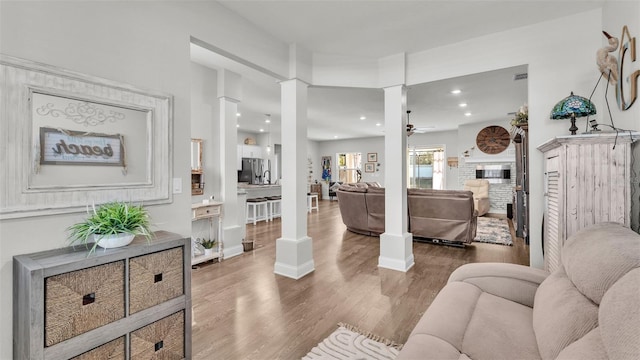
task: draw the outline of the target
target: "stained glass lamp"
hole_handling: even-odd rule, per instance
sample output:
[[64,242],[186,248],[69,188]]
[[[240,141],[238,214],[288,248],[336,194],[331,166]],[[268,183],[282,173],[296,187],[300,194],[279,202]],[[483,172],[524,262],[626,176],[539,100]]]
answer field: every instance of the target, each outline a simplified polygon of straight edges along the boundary
[[575,95],[571,91],[571,95],[558,102],[552,109],[550,119],[571,119],[571,128],[570,126],[571,135],[575,135],[578,128],[576,125],[576,118],[592,115],[596,115],[596,109],[594,104],[589,100],[583,97]]

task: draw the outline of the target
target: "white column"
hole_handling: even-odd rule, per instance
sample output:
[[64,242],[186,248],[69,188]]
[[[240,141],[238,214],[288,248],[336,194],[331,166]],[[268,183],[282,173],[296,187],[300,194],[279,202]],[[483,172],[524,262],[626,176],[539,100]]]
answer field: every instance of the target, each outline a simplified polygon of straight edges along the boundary
[[237,105],[241,100],[242,95],[241,84],[241,77],[236,73],[223,69],[218,72],[217,88],[219,103],[219,130],[220,136],[219,145],[221,174],[220,199],[223,203],[223,222],[222,227],[223,249],[224,259],[243,254],[242,237],[242,230],[241,226],[245,226],[244,222],[238,218],[237,172]]
[[242,238],[240,226],[244,226],[244,224],[240,224],[238,218],[237,171],[237,100],[226,97],[219,97],[220,119],[220,143],[219,145],[221,157],[221,186],[220,191],[223,204],[223,247],[224,258],[226,259],[243,253]]
[[301,278],[314,270],[312,239],[307,236],[307,215],[306,204],[307,184],[306,173],[307,151],[307,99],[308,85],[297,79],[292,79],[281,82],[281,99],[282,169],[282,237],[276,240],[276,261],[274,267],[274,273],[294,279]]
[[406,131],[406,89],[403,84],[384,88],[385,100],[385,157],[387,161],[385,167],[385,232],[380,237],[380,246],[379,267],[406,272],[415,264],[412,250],[412,234],[408,232],[407,203],[406,147],[407,140]]

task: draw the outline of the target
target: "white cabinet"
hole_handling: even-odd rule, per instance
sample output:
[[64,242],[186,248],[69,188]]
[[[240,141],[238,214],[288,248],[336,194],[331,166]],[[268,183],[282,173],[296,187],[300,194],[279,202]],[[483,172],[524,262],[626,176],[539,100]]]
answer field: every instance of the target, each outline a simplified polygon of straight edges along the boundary
[[630,227],[631,192],[631,144],[640,137],[639,132],[631,135],[627,133],[611,133],[562,136],[551,139],[537,148],[544,153],[544,186],[545,204],[543,241],[544,251],[545,270],[553,271],[561,264],[561,250],[565,240],[578,231],[590,225],[601,222],[617,222]]
[[243,149],[242,153],[244,158],[262,158],[262,149],[260,146],[256,145],[243,145]]
[[243,150],[243,145],[238,145],[237,152],[237,170],[242,170],[242,166]]

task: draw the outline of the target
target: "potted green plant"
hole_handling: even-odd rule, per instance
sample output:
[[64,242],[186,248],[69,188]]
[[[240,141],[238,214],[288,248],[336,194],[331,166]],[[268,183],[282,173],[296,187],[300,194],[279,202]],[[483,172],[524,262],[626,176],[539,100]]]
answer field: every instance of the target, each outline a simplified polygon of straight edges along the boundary
[[207,240],[203,239],[201,243],[204,249],[204,254],[205,256],[209,256],[212,255],[213,251],[213,249],[216,245],[218,243],[214,240]]
[[103,248],[109,248],[125,246],[129,244],[136,235],[143,235],[149,242],[153,236],[150,230],[150,219],[147,211],[140,205],[136,206],[125,202],[116,201],[103,204],[97,208],[93,205],[93,213],[84,221],[73,225],[68,228],[69,234],[69,240],[71,244],[79,243],[87,246],[90,242],[94,242],[89,254],[93,253],[98,245]]

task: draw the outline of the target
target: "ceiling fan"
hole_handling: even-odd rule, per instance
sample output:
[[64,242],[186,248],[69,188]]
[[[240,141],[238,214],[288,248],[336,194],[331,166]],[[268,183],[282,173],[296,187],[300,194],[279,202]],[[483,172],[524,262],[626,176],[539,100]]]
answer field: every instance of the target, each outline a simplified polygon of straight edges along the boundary
[[411,110],[407,110],[407,123],[406,128],[407,136],[411,136],[415,133],[425,133],[429,130],[433,129],[435,127],[431,126],[421,127],[417,127],[410,123],[409,117],[411,112]]

